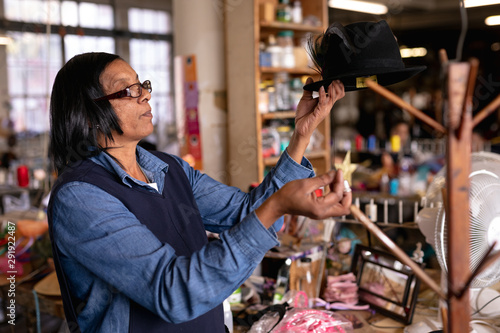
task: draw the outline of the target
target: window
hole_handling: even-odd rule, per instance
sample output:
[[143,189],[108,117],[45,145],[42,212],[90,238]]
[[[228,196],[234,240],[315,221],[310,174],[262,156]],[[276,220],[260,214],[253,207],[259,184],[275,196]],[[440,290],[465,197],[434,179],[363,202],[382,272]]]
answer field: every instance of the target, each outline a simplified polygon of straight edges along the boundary
[[15,132],[43,132],[49,129],[48,98],[54,78],[62,63],[59,36],[55,35],[45,36],[47,35],[25,32],[8,32],[12,42],[7,49],[7,60],[8,84],[10,100],[10,119]]
[[77,35],[68,35],[64,37],[65,57],[65,62],[71,59],[75,55],[91,51],[96,52],[100,52],[115,53],[115,43],[114,38],[110,37],[81,36]]
[[5,17],[7,20],[31,23],[56,24],[60,24],[60,5],[58,1],[35,0],[4,0]]
[[[108,5],[100,5],[91,3],[70,1],[21,0],[4,0],[5,12],[6,19],[24,24],[18,25],[21,31],[10,31],[6,34],[12,39],[7,49],[7,68],[8,86],[10,101],[10,113],[9,117],[12,128],[16,133],[28,133],[35,134],[49,131],[49,98],[54,78],[58,71],[64,63],[76,54],[89,51],[96,51],[115,52],[114,38],[110,37],[89,36],[66,33],[64,26],[77,26],[82,21],[81,27],[87,27],[105,29],[112,29],[114,25],[112,7]],[[52,25],[60,25],[60,16],[64,18],[58,34],[50,33]],[[43,24],[43,26],[33,26],[33,23]]]
[[[121,20],[128,22],[128,30],[117,31],[115,24],[115,13],[112,5],[126,7],[126,1],[122,0],[107,1],[97,0],[78,1],[74,0],[3,0],[7,35],[10,39],[6,54],[6,66],[0,70],[8,79],[8,108],[9,126],[18,134],[33,136],[45,133],[49,130],[49,101],[54,78],[63,64],[75,55],[86,52],[102,52],[130,54],[129,62],[142,79],[150,79],[153,84],[153,96],[151,103],[154,113],[154,122],[157,133],[162,135],[150,139],[161,149],[165,147],[167,128],[173,128],[174,119],[172,81],[172,63],[171,16],[167,11],[138,8],[130,8],[119,15],[129,15]],[[117,38],[129,40],[129,50],[117,50]],[[121,43],[122,49],[127,44]],[[165,5],[170,5],[166,0]]]
[[[153,112],[153,121],[157,129],[157,133],[166,133],[170,125],[174,124],[175,118],[173,105],[172,76],[173,78],[172,61],[172,46],[171,41],[165,40],[139,39],[134,38],[130,40],[130,64],[136,71],[142,80],[147,79],[151,80],[153,88],[152,97],[150,102]],[[128,14],[130,31],[138,33],[165,33],[171,31],[170,24],[170,17],[166,11],[157,11],[135,8],[130,8]],[[147,139],[156,144],[158,148],[163,150],[168,143],[168,138],[164,135],[161,136],[157,135]]]
[[167,12],[163,11],[156,11],[145,9],[134,8],[130,8],[128,12],[129,28],[130,32],[154,33],[161,34],[166,34],[171,32],[170,16]]

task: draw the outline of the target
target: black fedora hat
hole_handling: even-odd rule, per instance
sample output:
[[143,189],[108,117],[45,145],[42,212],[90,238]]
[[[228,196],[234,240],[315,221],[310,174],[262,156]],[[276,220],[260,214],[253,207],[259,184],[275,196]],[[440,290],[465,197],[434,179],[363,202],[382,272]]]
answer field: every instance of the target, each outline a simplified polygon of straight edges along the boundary
[[384,87],[407,79],[424,70],[427,66],[406,67],[402,60],[399,48],[396,39],[386,21],[382,20],[378,22],[358,22],[343,26],[339,23],[333,23],[322,35],[308,38],[308,51],[323,80],[305,85],[304,89],[310,91],[318,91],[322,85],[326,89],[333,80],[339,80],[343,82],[346,91],[352,91],[366,88],[363,80],[368,77]]

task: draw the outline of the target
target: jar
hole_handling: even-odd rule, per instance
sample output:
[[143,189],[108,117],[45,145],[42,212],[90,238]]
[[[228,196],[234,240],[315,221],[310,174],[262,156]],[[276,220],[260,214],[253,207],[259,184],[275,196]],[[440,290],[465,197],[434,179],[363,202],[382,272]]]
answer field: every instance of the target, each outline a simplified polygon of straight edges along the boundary
[[274,35],[270,35],[268,39],[268,45],[265,51],[270,54],[270,66],[273,67],[280,67],[282,62],[282,47],[278,45],[276,39]]
[[277,21],[282,22],[291,22],[292,20],[292,8],[290,5],[289,0],[280,0],[277,9],[276,13],[277,17],[276,16]]
[[277,43],[280,48],[281,46],[281,66],[285,68],[291,68],[295,67],[295,62],[294,47],[293,40],[294,32],[290,30],[285,30],[278,33]]

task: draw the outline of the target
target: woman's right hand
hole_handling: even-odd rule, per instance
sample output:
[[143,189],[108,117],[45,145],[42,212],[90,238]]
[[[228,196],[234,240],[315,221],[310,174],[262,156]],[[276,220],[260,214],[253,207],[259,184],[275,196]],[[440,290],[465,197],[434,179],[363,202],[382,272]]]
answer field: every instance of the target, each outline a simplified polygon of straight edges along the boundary
[[[288,183],[266,200],[256,211],[257,216],[267,229],[280,217],[285,214],[300,215],[309,217],[315,219],[321,219],[349,214],[349,209],[352,202],[352,192],[344,192],[344,181],[342,171],[332,171],[313,178],[295,180]],[[315,191],[327,186],[331,189],[328,193],[322,196],[317,196]]]

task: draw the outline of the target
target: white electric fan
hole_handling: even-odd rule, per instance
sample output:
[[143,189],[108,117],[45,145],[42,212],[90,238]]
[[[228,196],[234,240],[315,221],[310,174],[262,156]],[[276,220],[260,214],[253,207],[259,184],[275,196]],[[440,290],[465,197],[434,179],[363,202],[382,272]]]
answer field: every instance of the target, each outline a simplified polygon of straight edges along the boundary
[[[469,245],[470,253],[470,270],[475,271],[481,260],[492,245],[497,242],[491,254],[500,251],[500,155],[488,152],[476,152],[471,154],[471,171],[469,177],[470,182],[469,203],[470,237]],[[434,178],[429,186],[424,199],[424,208],[418,213],[417,220],[418,225],[427,242],[433,246],[438,261],[445,275],[448,271],[447,256],[448,239],[447,234],[447,223],[442,194],[442,189],[446,187],[446,168],[443,168]],[[491,289],[482,289],[500,282],[500,260],[497,260],[478,275],[471,284],[471,308],[472,314],[481,313],[482,317],[488,316],[500,319],[500,298],[495,298],[499,293]]]

